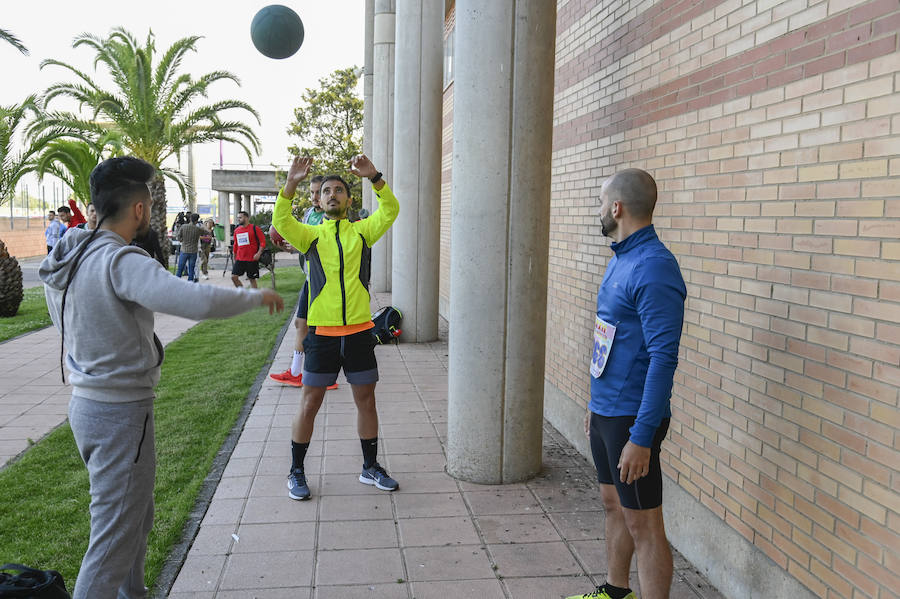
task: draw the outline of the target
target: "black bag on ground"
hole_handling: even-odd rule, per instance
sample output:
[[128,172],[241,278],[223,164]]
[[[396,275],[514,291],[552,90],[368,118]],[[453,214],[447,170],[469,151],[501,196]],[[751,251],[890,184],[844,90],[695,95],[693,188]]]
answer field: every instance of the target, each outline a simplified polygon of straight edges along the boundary
[[[63,578],[60,573],[54,570],[41,570],[32,568],[19,564],[8,563],[0,567],[0,599],[71,599],[66,589]],[[19,574],[10,574],[7,570],[17,571]]]
[[402,315],[398,309],[388,306],[377,311],[372,317],[373,322],[375,326],[371,331],[378,344],[385,344],[396,339],[401,333],[400,324],[402,319]]

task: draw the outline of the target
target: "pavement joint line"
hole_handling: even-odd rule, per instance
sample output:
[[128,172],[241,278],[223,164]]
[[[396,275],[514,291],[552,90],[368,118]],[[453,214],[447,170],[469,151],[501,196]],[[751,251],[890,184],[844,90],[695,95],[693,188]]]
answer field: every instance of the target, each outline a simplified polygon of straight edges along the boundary
[[[151,597],[162,599],[168,596],[187,557],[227,465],[243,431],[246,422],[255,404],[263,384],[266,380],[270,369],[288,329],[292,325],[294,313],[290,312],[279,332],[275,342],[249,391],[242,408],[234,425],[220,448],[202,485],[194,506],[183,529],[181,540],[170,552],[157,579]],[[215,586],[224,575],[224,567]]]

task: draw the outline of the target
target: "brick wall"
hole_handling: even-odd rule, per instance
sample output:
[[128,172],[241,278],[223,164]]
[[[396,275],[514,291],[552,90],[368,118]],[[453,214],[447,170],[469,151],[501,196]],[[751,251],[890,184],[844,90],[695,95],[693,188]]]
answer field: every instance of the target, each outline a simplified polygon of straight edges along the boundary
[[10,255],[21,258],[46,255],[46,241],[44,235],[45,222],[42,218],[30,218],[27,229],[24,218],[15,218],[14,228],[10,229],[9,218],[0,218],[0,237],[6,245]]
[[654,221],[661,237],[678,258],[688,286],[685,329],[672,403],[674,417],[663,460],[666,475],[815,594],[824,597],[896,597],[900,584],[900,409],[900,51],[900,3],[896,0],[753,1],[681,0],[604,2],[571,0],[559,3],[549,286],[547,380],[582,406],[587,399],[588,339],[596,291],[611,253],[601,236],[596,199],[602,179],[625,167],[643,167],[656,177],[661,192]]

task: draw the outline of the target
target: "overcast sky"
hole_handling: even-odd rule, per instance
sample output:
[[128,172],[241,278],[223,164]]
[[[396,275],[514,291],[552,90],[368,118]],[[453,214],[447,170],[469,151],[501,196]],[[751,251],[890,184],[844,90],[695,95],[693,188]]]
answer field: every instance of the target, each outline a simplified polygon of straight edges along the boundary
[[[249,26],[256,11],[274,1],[240,0],[233,2],[202,0],[153,0],[147,3],[128,0],[0,0],[0,27],[15,34],[31,52],[27,57],[8,44],[0,44],[0,105],[19,103],[31,93],[42,93],[51,83],[73,80],[67,71],[58,67],[38,68],[42,59],[55,58],[93,74],[93,51],[86,47],[72,48],[73,37],[85,32],[105,37],[113,27],[124,26],[143,44],[150,29],[156,36],[157,57],[177,40],[194,34],[204,37],[197,44],[197,52],[188,54],[179,71],[197,77],[214,70],[229,70],[241,80],[241,86],[225,80],[212,85],[209,101],[228,98],[244,100],[260,113],[262,123],[258,126],[252,116],[242,111],[231,111],[231,115],[252,124],[261,141],[261,157],[253,159],[256,165],[267,169],[270,163],[287,165],[287,147],[298,141],[285,133],[305,88],[318,87],[318,80],[339,68],[362,66],[364,55],[364,0],[277,0],[299,13],[305,27],[305,40],[299,52],[285,60],[271,60],[257,52],[250,39]],[[196,184],[200,203],[210,197],[210,170],[219,166],[219,143],[195,147]],[[224,144],[223,155],[225,165],[248,165],[246,154],[239,146]],[[170,186],[168,197],[170,206],[182,203],[176,188]],[[30,181],[30,195],[35,196],[36,182]],[[45,178],[48,198],[50,184]]]

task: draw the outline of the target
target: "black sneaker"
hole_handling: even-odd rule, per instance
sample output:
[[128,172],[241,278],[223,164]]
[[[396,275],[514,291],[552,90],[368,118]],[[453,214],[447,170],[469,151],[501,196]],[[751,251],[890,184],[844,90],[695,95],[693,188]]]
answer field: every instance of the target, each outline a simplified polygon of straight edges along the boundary
[[359,481],[362,483],[375,486],[379,489],[387,491],[393,491],[399,489],[399,483],[390,477],[384,468],[376,462],[369,468],[364,467],[359,477]]
[[287,484],[289,491],[289,498],[296,500],[308,500],[310,497],[310,492],[303,469],[298,468],[296,469],[292,469],[288,477]]

